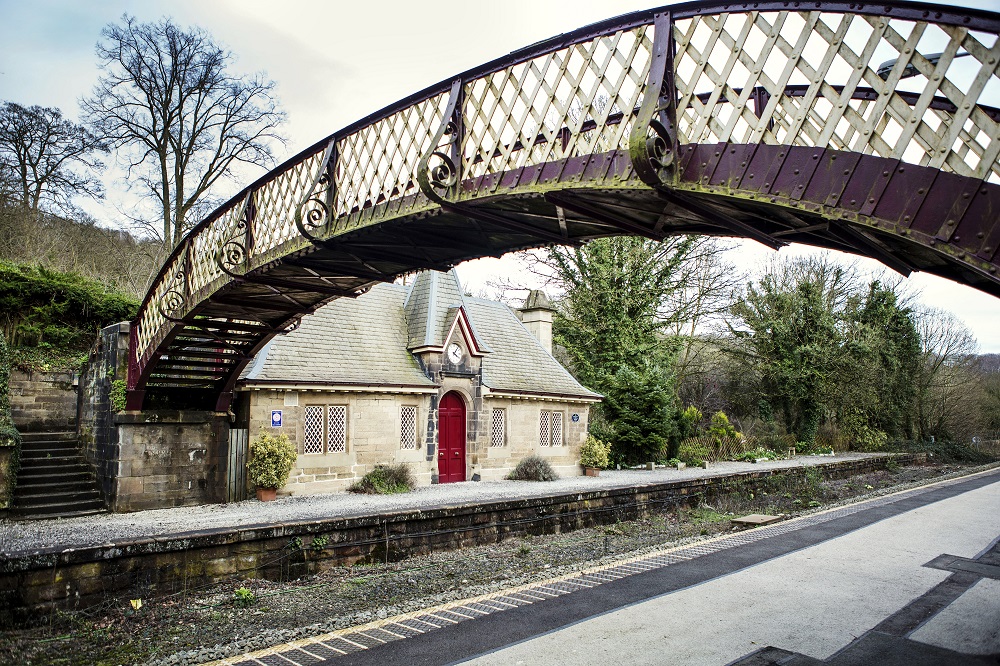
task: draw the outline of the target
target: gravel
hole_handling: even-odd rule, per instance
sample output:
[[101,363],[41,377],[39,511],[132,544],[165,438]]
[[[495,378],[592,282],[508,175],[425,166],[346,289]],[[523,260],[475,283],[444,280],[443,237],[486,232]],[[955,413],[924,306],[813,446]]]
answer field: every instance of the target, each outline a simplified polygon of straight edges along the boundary
[[280,497],[273,502],[261,503],[254,499],[228,504],[218,504],[40,521],[22,521],[0,520],[0,555],[8,556],[55,548],[62,549],[113,545],[195,531],[218,530],[232,531],[237,528],[351,516],[379,514],[432,507],[517,499],[717,476],[764,469],[783,469],[865,458],[874,454],[845,453],[834,456],[801,456],[792,459],[757,463],[724,462],[712,463],[708,469],[604,470],[599,477],[576,476],[543,483],[523,481],[465,482],[421,487],[410,493],[384,496],[341,493],[307,496]]

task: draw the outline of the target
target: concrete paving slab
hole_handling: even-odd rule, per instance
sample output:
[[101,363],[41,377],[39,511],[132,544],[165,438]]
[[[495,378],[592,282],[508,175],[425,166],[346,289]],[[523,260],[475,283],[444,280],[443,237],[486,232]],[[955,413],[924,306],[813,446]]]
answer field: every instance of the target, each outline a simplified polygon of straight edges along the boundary
[[987,655],[1000,654],[1000,581],[984,578],[968,590],[954,602],[911,634],[910,638],[919,642],[972,654]]
[[808,548],[700,584],[613,611],[476,658],[468,662],[479,665],[542,664],[663,664],[725,664],[766,646],[773,646],[823,661],[949,577],[950,573],[922,566],[943,552],[973,558],[1000,533],[1000,485],[996,483],[907,512]]

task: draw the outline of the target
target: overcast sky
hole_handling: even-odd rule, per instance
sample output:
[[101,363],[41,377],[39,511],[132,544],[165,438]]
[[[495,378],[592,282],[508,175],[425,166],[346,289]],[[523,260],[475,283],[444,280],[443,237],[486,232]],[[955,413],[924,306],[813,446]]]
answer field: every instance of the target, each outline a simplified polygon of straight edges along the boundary
[[[0,100],[59,107],[70,118],[78,118],[78,100],[89,92],[98,77],[94,48],[103,25],[118,21],[125,11],[147,22],[169,15],[182,26],[202,26],[238,57],[234,69],[241,72],[264,71],[277,83],[277,92],[289,119],[284,133],[290,138],[285,158],[351,122],[428,85],[523,46],[601,19],[655,5],[635,0],[505,0],[501,2],[471,2],[467,0],[339,2],[232,0],[0,0]],[[974,331],[984,352],[1000,352],[1000,300],[963,286],[928,275],[917,274],[907,280],[925,305],[951,310]],[[517,262],[487,259],[461,266],[458,270],[467,288],[477,291],[493,276],[517,271]],[[732,258],[749,268],[773,253],[752,241],[740,241]],[[114,226],[118,218],[112,206],[88,208],[102,224]],[[1000,12],[1000,0],[976,1],[968,4]],[[811,250],[795,245],[781,252],[800,255]],[[109,200],[126,196],[112,187]],[[863,259],[863,265],[878,269],[879,264]],[[242,183],[231,184],[234,192]]]

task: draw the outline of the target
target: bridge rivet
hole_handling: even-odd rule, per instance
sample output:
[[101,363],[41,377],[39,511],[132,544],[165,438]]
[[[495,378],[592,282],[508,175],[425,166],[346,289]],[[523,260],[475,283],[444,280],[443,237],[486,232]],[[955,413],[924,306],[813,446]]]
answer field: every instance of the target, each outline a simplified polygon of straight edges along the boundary
[[958,256],[959,259],[963,259],[963,261],[966,257],[966,254],[964,253],[960,253]]
[[917,194],[921,194],[920,195],[924,194],[924,190],[925,189],[921,188],[917,190]]
[[831,160],[835,161],[837,159],[837,155],[832,155],[831,158]]
[[955,224],[954,220],[950,219],[946,221],[946,225],[948,226],[952,226]]
[[978,234],[977,232],[977,238],[981,239],[984,238],[984,234],[983,232],[979,232]]
[[855,205],[856,204],[856,200],[855,199],[851,199],[850,203],[851,205]]
[[980,194],[985,195],[987,194],[987,190],[985,189],[984,189],[980,191]]
[[952,241],[957,243],[961,241],[961,240],[960,236],[956,235],[952,237]]
[[770,187],[770,183],[766,182],[765,182],[764,186],[765,188]]
[[995,267],[990,267],[989,272],[993,274],[994,274],[997,272],[997,268]]
[[907,222],[910,220],[910,216],[908,215],[907,215],[903,217],[903,221],[906,222]]
[[741,167],[745,167],[747,163],[744,161],[745,162],[741,162]]
[[792,172],[796,175],[798,175],[800,173],[799,170],[800,169],[796,169]]
[[875,199],[873,198],[869,198],[868,203],[875,203]]
[[887,177],[889,176],[889,172],[888,171],[884,171],[882,175],[884,176],[882,177]]
[[846,168],[843,172],[843,176],[844,174],[846,176],[850,174],[850,171],[847,169]]
[[752,173],[748,175],[749,180],[754,178],[754,173],[753,175]]

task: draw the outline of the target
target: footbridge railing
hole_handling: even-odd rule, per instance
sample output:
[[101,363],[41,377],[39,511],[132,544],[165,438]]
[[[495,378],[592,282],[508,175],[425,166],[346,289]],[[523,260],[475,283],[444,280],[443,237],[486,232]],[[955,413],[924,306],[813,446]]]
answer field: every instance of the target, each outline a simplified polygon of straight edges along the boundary
[[552,243],[579,243],[595,237],[624,233],[659,238],[679,232],[746,236],[776,248],[793,240],[870,255],[901,272],[925,269],[999,295],[1000,143],[1000,14],[914,3],[770,2],[727,4],[701,1],[621,16],[546,40],[427,88],[328,137],[249,186],[190,231],[164,264],[131,329],[128,407],[196,405],[225,408],[240,371],[269,338],[295,326],[298,319],[333,298],[358,295],[379,281],[424,268],[445,268],[466,259]]

